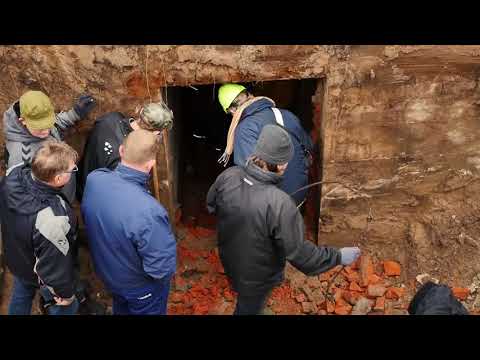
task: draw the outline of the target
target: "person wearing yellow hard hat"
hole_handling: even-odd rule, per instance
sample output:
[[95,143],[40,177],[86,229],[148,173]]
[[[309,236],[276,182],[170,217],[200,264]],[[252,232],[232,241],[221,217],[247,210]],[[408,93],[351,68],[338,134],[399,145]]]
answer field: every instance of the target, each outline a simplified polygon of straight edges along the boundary
[[311,163],[311,154],[313,150],[312,140],[302,126],[299,119],[289,110],[276,108],[274,100],[264,97],[255,97],[241,84],[228,83],[221,86],[218,91],[218,100],[225,113],[233,115],[225,152],[219,160],[226,166],[233,151],[235,165],[244,166],[247,159],[252,153],[259,136],[264,126],[268,124],[277,124],[283,127],[289,134],[294,146],[294,156],[289,163],[279,187],[287,193],[292,195],[297,204],[302,204],[306,197],[307,190],[296,191],[308,183],[308,170]]

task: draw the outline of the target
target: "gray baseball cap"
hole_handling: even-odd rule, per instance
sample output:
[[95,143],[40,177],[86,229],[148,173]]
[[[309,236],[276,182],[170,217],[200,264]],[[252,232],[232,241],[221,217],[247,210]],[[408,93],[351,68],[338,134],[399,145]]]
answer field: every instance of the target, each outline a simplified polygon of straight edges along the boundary
[[140,118],[145,124],[148,128],[147,130],[158,130],[160,131],[165,129],[170,130],[173,126],[173,113],[164,102],[159,102],[157,103],[150,103],[144,106],[140,111]]

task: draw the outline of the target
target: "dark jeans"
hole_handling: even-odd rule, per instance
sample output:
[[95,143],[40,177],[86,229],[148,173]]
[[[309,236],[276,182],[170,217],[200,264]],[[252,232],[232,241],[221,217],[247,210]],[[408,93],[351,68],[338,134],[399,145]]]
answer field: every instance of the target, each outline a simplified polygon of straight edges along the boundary
[[[11,298],[8,310],[8,315],[30,315],[31,313],[32,305],[38,286],[32,284],[24,281],[14,276],[14,284]],[[54,305],[47,308],[48,315],[73,315],[77,313],[78,307],[78,301],[75,299],[69,306],[62,306]]]
[[168,298],[170,288],[171,278],[168,278],[153,282],[147,286],[141,288],[122,291],[122,294],[112,294],[113,300],[113,315],[166,315]]
[[32,284],[24,281],[14,276],[14,281],[13,288],[9,305],[8,310],[8,315],[30,315],[31,313],[33,300],[35,296],[36,291],[38,290],[38,286]]
[[263,311],[266,301],[270,294],[272,290],[269,290],[264,293],[257,295],[251,296],[253,295],[248,295],[238,294],[236,307],[233,315],[261,315]]

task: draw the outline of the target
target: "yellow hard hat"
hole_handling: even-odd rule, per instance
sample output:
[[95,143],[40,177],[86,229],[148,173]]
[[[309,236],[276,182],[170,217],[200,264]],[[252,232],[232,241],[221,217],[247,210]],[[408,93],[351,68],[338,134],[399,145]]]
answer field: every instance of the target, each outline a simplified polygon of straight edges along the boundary
[[243,86],[239,84],[228,83],[223,85],[219,88],[218,95],[218,99],[221,105],[225,112],[227,114],[227,110],[230,106],[234,100],[242,91],[246,90],[247,89]]

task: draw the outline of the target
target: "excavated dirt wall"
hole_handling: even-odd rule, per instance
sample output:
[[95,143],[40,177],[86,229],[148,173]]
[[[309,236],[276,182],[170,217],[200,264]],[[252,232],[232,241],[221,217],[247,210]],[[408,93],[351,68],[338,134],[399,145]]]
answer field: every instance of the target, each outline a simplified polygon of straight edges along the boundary
[[318,135],[323,141],[323,180],[319,242],[338,246],[360,244],[378,257],[395,259],[402,263],[409,279],[420,272],[428,272],[445,281],[454,279],[467,285],[479,269],[479,197],[480,153],[478,120],[480,100],[478,77],[480,66],[480,46],[227,46],[207,45],[151,46],[0,46],[0,108],[5,109],[27,89],[41,89],[51,96],[58,110],[68,109],[77,95],[87,90],[99,100],[94,112],[73,131],[67,140],[80,151],[86,134],[97,115],[113,110],[131,113],[138,104],[148,100],[168,97],[168,87],[201,84],[218,84],[229,81],[240,82],[311,78],[325,78],[312,101],[315,110],[314,119],[323,131]]

